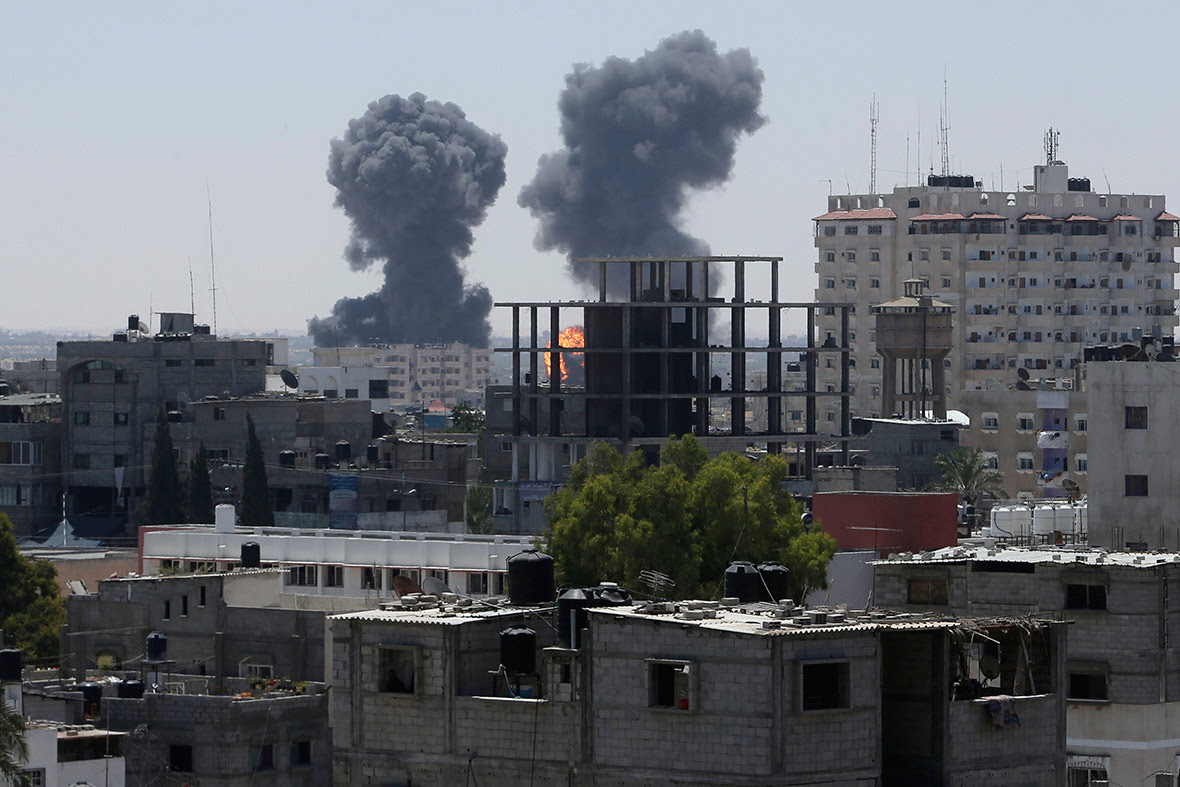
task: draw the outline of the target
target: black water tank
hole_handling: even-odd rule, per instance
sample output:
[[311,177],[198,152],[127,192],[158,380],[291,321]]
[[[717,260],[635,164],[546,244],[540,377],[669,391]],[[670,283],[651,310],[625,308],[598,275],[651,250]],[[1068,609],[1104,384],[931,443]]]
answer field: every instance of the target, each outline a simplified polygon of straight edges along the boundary
[[251,541],[242,543],[240,553],[240,562],[242,568],[259,568],[261,560],[260,550],[260,546],[258,542]]
[[150,662],[158,662],[166,660],[167,648],[167,638],[165,634],[156,630],[146,637],[146,660]]
[[325,453],[317,453],[314,458],[314,463],[315,469],[325,470],[330,468],[331,462],[331,457]]
[[738,598],[742,603],[760,601],[764,594],[758,572],[752,563],[745,561],[736,561],[727,568],[724,575],[724,596]]
[[778,561],[767,561],[760,564],[757,568],[762,580],[764,597],[768,602],[775,603],[789,597],[789,570]]
[[5,649],[0,651],[0,682],[20,682],[22,679],[22,655],[20,650],[16,649]]
[[523,627],[510,627],[500,632],[500,658],[501,666],[509,673],[520,675],[530,675],[536,673],[536,654],[537,640],[535,630]]
[[351,457],[351,446],[349,442],[344,440],[336,442],[335,451],[336,461],[348,461]]
[[117,685],[117,698],[141,699],[144,696],[145,688],[143,681],[138,679],[129,679],[121,681]]
[[112,337],[114,342],[119,343],[126,343],[128,340],[128,335],[124,332],[115,332]]
[[6,396],[10,395],[11,391],[11,386],[6,382],[0,382],[0,396]]
[[366,449],[366,458],[369,463],[376,463],[379,459],[379,447],[375,444],[369,444]]
[[295,467],[296,455],[293,450],[284,450],[279,452],[279,467],[290,468]]
[[592,589],[578,588],[573,588],[563,593],[557,600],[558,608],[558,628],[559,638],[562,646],[569,648],[579,647],[579,637],[574,637],[575,633],[587,628],[587,617],[585,609],[599,605],[598,599],[594,595]]
[[99,683],[88,682],[78,684],[77,688],[81,691],[83,697],[84,717],[97,718],[101,716],[101,709],[102,687]]
[[552,557],[534,548],[529,548],[508,558],[507,566],[510,600],[513,605],[533,605],[551,603],[554,599],[554,562]]
[[130,332],[135,332],[139,331],[140,322],[138,314],[133,314],[128,316],[127,325],[127,330]]
[[167,412],[166,418],[169,423],[178,423],[182,422],[183,418],[183,413],[176,410],[172,410]]

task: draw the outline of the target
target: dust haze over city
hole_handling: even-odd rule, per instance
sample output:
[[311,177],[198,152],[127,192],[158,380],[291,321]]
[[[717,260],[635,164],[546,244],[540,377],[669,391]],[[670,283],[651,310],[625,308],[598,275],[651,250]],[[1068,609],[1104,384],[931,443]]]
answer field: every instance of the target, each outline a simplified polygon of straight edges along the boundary
[[[0,251],[8,279],[0,328],[51,328],[109,333],[122,313],[189,309],[191,276],[196,312],[211,321],[208,206],[212,203],[220,332],[305,332],[308,319],[327,317],[338,300],[362,298],[383,288],[380,262],[358,272],[351,267],[349,210],[335,208],[336,190],[324,175],[330,146],[371,103],[391,94],[453,104],[477,127],[506,145],[503,184],[468,228],[470,255],[455,258],[468,286],[485,286],[491,299],[586,298],[548,221],[534,217],[538,161],[567,147],[561,102],[568,74],[618,58],[635,61],[683,31],[702,30],[722,55],[746,49],[761,74],[759,120],[746,123],[724,176],[688,182],[669,228],[720,252],[784,255],[783,299],[809,300],[815,288],[811,217],[821,212],[828,192],[867,191],[869,178],[869,102],[875,94],[880,106],[877,180],[881,189],[904,184],[939,166],[938,126],[945,76],[952,169],[968,171],[996,190],[1030,182],[1044,127],[1061,128],[1061,157],[1096,179],[1110,172],[1114,191],[1166,191],[1178,175],[1175,159],[1164,155],[1175,112],[1152,79],[1129,80],[1083,53],[1132,36],[1141,44],[1119,56],[1131,67],[1154,51],[1169,52],[1164,37],[1178,11],[1167,4],[1152,9],[1150,26],[1131,13],[1097,22],[1086,5],[1027,7],[1014,4],[962,11],[918,3],[897,14],[872,6],[794,8],[766,3],[738,4],[735,14],[706,3],[646,3],[637,8],[607,2],[590,15],[533,3],[510,16],[474,5],[446,18],[425,8],[361,5],[347,15],[311,8],[208,6],[145,15],[130,5],[99,11],[37,4],[10,11],[3,37],[4,95],[9,123],[0,131],[5,175],[0,201],[8,220]],[[1025,89],[1041,64],[1056,67],[1042,89]],[[506,315],[489,311],[491,334],[507,332]],[[1088,96],[1111,95],[1114,109],[1097,112]]]

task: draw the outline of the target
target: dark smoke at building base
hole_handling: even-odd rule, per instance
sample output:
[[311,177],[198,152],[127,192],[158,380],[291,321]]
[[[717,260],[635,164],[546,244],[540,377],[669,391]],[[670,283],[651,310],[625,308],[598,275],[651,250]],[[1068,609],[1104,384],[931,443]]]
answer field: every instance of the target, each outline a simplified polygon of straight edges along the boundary
[[332,140],[327,177],[337,191],[335,203],[350,218],[352,235],[344,254],[353,271],[381,263],[385,281],[378,291],[362,297],[339,299],[328,317],[309,320],[309,332],[318,346],[388,343],[462,342],[487,347],[491,330],[487,319],[493,301],[485,286],[465,283],[461,260],[470,255],[474,228],[481,223],[505,181],[506,144],[471,122],[457,105],[428,100],[418,92],[406,99],[392,94],[370,104],[364,116],[351,121],[342,139]]
[[[692,190],[721,186],[731,175],[738,138],[759,129],[766,120],[759,112],[763,74],[747,49],[718,54],[715,43],[699,30],[675,35],[635,60],[609,58],[599,68],[580,64],[568,75],[559,102],[564,149],[541,157],[535,179],[522,190],[517,201],[541,222],[534,243],[539,250],[560,250],[571,257],[664,255],[688,256],[709,254],[708,244],[682,231],[679,216]],[[574,277],[595,286],[593,267],[570,262]]]

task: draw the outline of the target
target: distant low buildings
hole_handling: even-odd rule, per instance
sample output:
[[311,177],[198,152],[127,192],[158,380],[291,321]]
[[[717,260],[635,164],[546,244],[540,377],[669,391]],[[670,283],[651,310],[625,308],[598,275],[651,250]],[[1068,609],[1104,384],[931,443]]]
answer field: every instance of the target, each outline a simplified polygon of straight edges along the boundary
[[403,344],[364,347],[312,348],[315,365],[300,369],[300,389],[305,393],[322,395],[328,398],[362,399],[368,401],[373,409],[380,412],[411,407],[427,407],[437,400],[447,408],[466,402],[482,409],[484,388],[491,383],[491,350],[459,343],[419,345]]

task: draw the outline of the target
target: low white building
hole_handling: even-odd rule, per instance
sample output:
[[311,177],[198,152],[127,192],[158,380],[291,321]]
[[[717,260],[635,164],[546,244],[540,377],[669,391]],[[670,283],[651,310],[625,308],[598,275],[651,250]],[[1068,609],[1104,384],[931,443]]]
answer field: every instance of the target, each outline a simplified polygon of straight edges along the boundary
[[380,411],[438,401],[449,407],[463,402],[482,408],[484,390],[491,381],[491,350],[459,343],[423,345],[403,344],[369,347],[313,348],[314,366],[300,369],[300,389],[305,393],[322,395],[329,398],[347,398],[368,399],[375,410]]
[[31,722],[25,733],[30,755],[24,769],[32,774],[32,783],[38,787],[77,787],[81,785],[92,787],[122,787],[126,785],[123,743],[126,733],[97,729],[92,725],[67,725],[50,722]]

